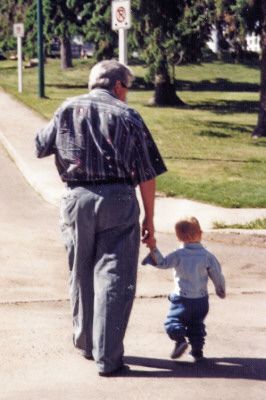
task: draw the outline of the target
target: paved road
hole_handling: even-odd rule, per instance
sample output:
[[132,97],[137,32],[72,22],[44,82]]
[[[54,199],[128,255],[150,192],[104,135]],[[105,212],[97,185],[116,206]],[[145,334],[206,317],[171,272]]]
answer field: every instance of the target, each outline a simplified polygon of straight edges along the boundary
[[[211,310],[207,320],[208,332],[206,355],[209,359],[206,364],[199,366],[193,364],[186,355],[179,362],[171,362],[168,357],[172,345],[163,331],[162,324],[168,306],[166,296],[172,285],[171,271],[160,271],[147,267],[140,267],[137,296],[126,338],[126,360],[131,366],[131,372],[127,378],[99,378],[93,362],[85,361],[76,353],[71,344],[71,323],[69,309],[65,254],[60,240],[57,209],[44,201],[35,193],[20,174],[4,150],[0,146],[0,163],[1,175],[0,186],[1,196],[0,219],[1,223],[0,240],[0,312],[1,316],[0,335],[0,400],[56,400],[115,399],[142,400],[167,399],[172,400],[180,398],[203,400],[207,399],[240,400],[245,399],[264,400],[266,391],[265,326],[265,269],[266,249],[262,247],[221,243],[211,241],[206,243],[217,255],[222,262],[228,286],[228,297],[223,302],[214,296],[212,287],[210,298]],[[158,239],[163,251],[168,251],[176,245],[172,235],[160,235]],[[141,258],[146,250],[141,248]]]

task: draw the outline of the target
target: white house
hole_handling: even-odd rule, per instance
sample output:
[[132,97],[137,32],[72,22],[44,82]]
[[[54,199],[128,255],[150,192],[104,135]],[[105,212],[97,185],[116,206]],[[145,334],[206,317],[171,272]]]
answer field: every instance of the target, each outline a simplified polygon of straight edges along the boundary
[[260,36],[261,35],[255,35],[257,34],[254,33],[246,35],[247,50],[250,51],[258,53],[261,53]]
[[[247,45],[246,50],[258,53],[261,53],[260,36],[261,35],[257,35],[254,33],[250,34],[246,34],[246,43]],[[207,42],[207,46],[215,53],[219,52],[218,51],[218,37],[216,28],[213,28],[211,33],[211,37],[209,41]]]

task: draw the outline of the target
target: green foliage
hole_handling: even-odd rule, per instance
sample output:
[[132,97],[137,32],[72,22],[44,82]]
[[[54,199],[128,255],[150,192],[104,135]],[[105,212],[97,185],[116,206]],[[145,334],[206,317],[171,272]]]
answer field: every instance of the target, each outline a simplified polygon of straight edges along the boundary
[[214,224],[214,228],[219,229],[229,229],[227,228],[234,229],[255,229],[253,230],[262,229],[266,229],[266,218],[261,218],[263,219],[257,219],[248,223],[244,224],[226,224],[222,222],[215,222]]
[[49,45],[55,38],[60,40],[61,56],[61,67],[64,68],[72,67],[71,40],[74,35],[78,35],[82,33],[82,28],[83,26],[91,16],[91,12],[93,7],[93,0],[84,2],[83,0],[43,0],[44,28],[44,32],[46,39],[46,43]]
[[262,17],[261,0],[235,0],[235,4],[231,8],[232,10],[239,18],[246,31],[251,32],[255,32],[256,34],[260,34],[262,25]]
[[211,28],[212,15],[214,8],[214,4],[212,0],[171,0],[165,1],[157,0],[151,5],[149,0],[136,0],[132,3],[134,18],[134,38],[135,42],[142,50],[143,57],[145,61],[149,66],[149,71],[148,78],[153,79],[156,74],[160,73],[162,69],[168,69],[170,65],[178,64],[180,61],[191,62],[199,61],[201,57],[203,48],[209,36]]
[[23,49],[27,59],[37,57],[37,7],[37,3],[35,0],[34,2],[30,2],[30,4],[27,8],[25,14],[25,20],[24,24],[25,28],[25,36]]
[[[223,33],[224,47],[235,47],[239,44],[243,45],[243,39],[246,31],[254,31],[259,34],[261,27],[261,0],[154,0],[151,5],[150,0],[132,0],[133,28],[128,32],[130,50],[138,50],[142,57],[149,66],[149,79],[154,78],[155,71],[164,70],[181,62],[196,62],[201,60],[204,47],[210,33],[211,25],[215,20]],[[117,55],[117,49],[118,37],[117,32],[111,30],[111,4],[110,0],[53,0],[43,0],[44,28],[46,47],[51,43],[52,38],[70,38],[77,34],[84,34],[87,40],[92,41],[96,47],[96,59],[110,58]],[[28,57],[36,56],[37,29],[36,24],[36,1],[26,0],[5,0],[0,3],[0,49],[4,51],[16,49],[16,42],[12,30],[13,23],[23,21],[25,25],[26,36],[24,41],[26,53]]]
[[66,37],[70,37],[76,33],[81,30],[82,19],[84,18],[84,0],[43,0],[44,27],[44,31],[47,38],[51,39],[52,36],[62,38]]
[[16,40],[13,36],[13,23],[24,22],[24,18],[28,7],[31,2],[30,0],[6,0],[0,2],[0,49],[4,52],[12,50],[16,50]]
[[95,56],[98,61],[105,59],[109,59],[117,55],[118,39],[118,34],[111,29],[111,4],[110,0],[95,0],[91,9],[92,16],[87,21],[83,28],[83,33],[88,41],[92,41],[95,45]]
[[[93,0],[84,2],[83,0],[42,0],[43,7],[45,46],[47,48],[55,37],[62,39],[66,38],[69,39],[74,35],[82,32],[82,27],[90,18],[93,5]],[[37,2],[29,0],[7,0],[0,3],[0,22],[1,26],[0,35],[0,48],[4,51],[16,49],[16,41],[13,37],[12,27],[14,22],[24,22],[25,26],[24,52],[28,58],[35,57],[37,53]]]
[[183,50],[184,54],[184,60],[187,62],[196,62],[202,59],[202,51],[208,38],[209,38],[214,12],[214,4],[212,1],[206,2],[193,0],[195,1],[188,2],[185,8],[183,17],[179,23],[178,28],[180,36],[181,49]]
[[260,34],[262,25],[262,19],[261,0],[215,0],[216,10],[216,27],[218,31],[218,37],[220,50],[229,51],[234,54],[235,58],[239,60],[243,55],[246,45],[246,34],[253,32],[256,34]]

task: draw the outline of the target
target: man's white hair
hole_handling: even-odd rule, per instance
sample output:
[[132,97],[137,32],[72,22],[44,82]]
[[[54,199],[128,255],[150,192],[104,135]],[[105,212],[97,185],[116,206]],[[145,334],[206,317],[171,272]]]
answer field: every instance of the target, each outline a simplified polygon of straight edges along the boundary
[[89,79],[89,89],[98,88],[104,88],[110,90],[114,88],[116,81],[119,81],[127,87],[130,87],[134,78],[133,73],[130,68],[116,60],[112,59],[113,60],[105,60],[100,62],[93,66],[90,72]]

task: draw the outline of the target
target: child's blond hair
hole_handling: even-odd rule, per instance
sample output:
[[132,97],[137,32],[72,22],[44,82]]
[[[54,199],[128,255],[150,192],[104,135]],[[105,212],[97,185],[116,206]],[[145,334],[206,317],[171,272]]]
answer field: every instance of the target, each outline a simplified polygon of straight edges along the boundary
[[194,217],[188,217],[178,221],[175,226],[175,229],[177,237],[181,242],[186,242],[193,241],[197,238],[201,238],[202,231],[198,220]]

